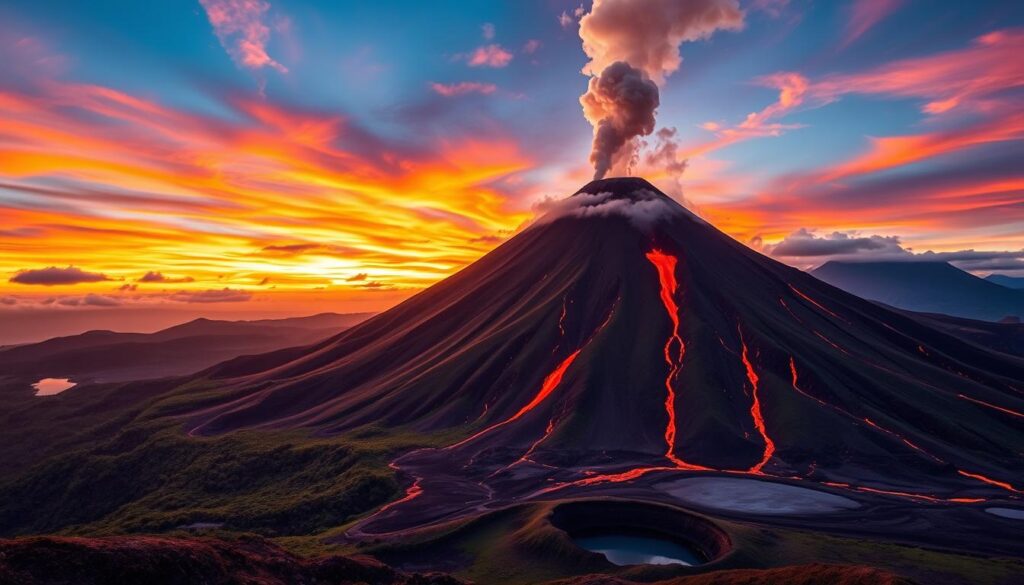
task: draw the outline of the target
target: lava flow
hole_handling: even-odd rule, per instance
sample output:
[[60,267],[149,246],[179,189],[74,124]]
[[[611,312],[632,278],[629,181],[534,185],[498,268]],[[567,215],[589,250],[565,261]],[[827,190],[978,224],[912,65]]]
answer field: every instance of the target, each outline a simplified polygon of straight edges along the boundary
[[524,406],[512,416],[505,420],[490,426],[463,440],[448,447],[448,449],[457,448],[497,429],[517,420],[533,409],[547,398],[559,385],[566,371],[583,349],[577,349],[559,364],[544,380],[540,390],[529,403]]
[[[673,298],[679,286],[674,274],[678,258],[655,248],[647,253],[646,258],[656,267],[660,285],[660,298],[673,325],[672,332],[664,345],[664,356],[669,369],[665,382],[666,392],[665,407],[668,419],[664,435],[667,446],[665,457],[679,468],[699,470],[700,466],[689,464],[675,455],[676,428],[675,394],[673,382],[681,369],[686,347],[679,333],[680,322],[678,306]],[[678,344],[678,357],[673,360],[672,349],[674,344]]]
[[820,303],[804,293],[792,285],[789,285],[789,288],[800,297],[831,316],[848,323],[850,322],[838,315]]
[[385,505],[380,508],[377,513],[380,513],[399,505],[414,499],[422,494],[423,490],[420,485],[421,479],[417,478],[411,486],[407,489],[403,498],[396,500]]
[[774,454],[775,450],[775,445],[773,441],[768,435],[759,400],[759,379],[748,357],[748,348],[743,338],[742,329],[738,327],[742,349],[741,358],[746,370],[747,377],[751,384],[752,405],[750,410],[755,425],[765,444],[764,451],[761,460],[749,469],[749,473],[760,474],[761,470]]
[[957,394],[958,398],[972,402],[1013,416],[1024,418],[1024,414],[1010,409],[977,399],[961,394]]
[[[941,464],[948,464],[945,460],[933,454],[916,444],[912,442],[902,435],[880,425],[868,418],[855,416],[843,409],[812,396],[798,386],[798,375],[794,360],[791,356],[790,361],[793,389],[822,405],[830,408],[851,419],[863,422],[873,429],[900,441],[908,447]],[[1005,490],[1015,494],[1024,494],[1023,490],[1019,490],[1009,483],[993,479],[983,475],[964,471],[954,467],[959,475],[973,479]],[[937,498],[899,492],[892,492],[892,495],[900,495],[934,500]],[[963,502],[985,501],[982,499],[960,498],[954,498],[946,501]],[[871,491],[871,488],[865,488],[860,491]]]
[[992,479],[980,474],[972,473],[957,469],[957,471],[960,475],[974,479],[1006,490],[1018,494],[1024,494],[1024,491],[1016,489],[1015,487],[1008,483]]

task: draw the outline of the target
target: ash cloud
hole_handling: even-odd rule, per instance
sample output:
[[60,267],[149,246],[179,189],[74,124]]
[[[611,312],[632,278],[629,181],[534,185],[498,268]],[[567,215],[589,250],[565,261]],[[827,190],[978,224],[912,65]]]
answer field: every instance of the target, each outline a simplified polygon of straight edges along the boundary
[[590,159],[595,168],[595,179],[601,179],[613,168],[627,168],[636,160],[639,138],[654,131],[655,111],[659,104],[659,85],[681,66],[680,44],[708,38],[718,30],[737,30],[742,28],[744,15],[736,0],[595,0],[591,11],[580,19],[580,34],[585,52],[590,59],[582,72],[592,76],[587,91],[580,99],[586,119],[594,126],[594,139]]
[[636,150],[635,137],[652,133],[656,122],[655,111],[659,104],[659,89],[644,72],[624,62],[616,62],[604,70],[599,77],[591,78],[588,90],[580,99],[585,118],[594,126],[594,137],[590,161],[595,169],[595,179],[604,178],[628,142],[632,147],[625,153],[627,167],[634,157]]
[[64,268],[53,266],[41,269],[20,270],[8,281],[13,283],[44,286],[67,285],[105,281],[112,280],[104,274],[85,271],[79,268],[70,265]]

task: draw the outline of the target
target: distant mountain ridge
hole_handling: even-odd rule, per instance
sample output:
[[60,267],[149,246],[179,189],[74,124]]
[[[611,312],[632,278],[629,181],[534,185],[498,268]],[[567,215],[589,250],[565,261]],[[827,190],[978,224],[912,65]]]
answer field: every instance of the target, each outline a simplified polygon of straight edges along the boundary
[[1024,291],[1014,290],[963,271],[946,262],[914,262],[902,261],[856,262],[831,261],[810,272],[817,278],[858,296],[905,310],[942,314],[973,319],[996,321],[1008,316],[1024,316]]
[[984,279],[988,281],[1012,289],[1024,289],[1024,277],[1016,277],[1000,274],[992,274]]
[[322,313],[315,315],[290,318],[247,321],[228,321],[199,318],[152,333],[122,333],[105,330],[93,330],[77,335],[52,338],[38,343],[19,345],[0,350],[0,372],[9,377],[66,377],[81,380],[112,382],[188,374],[241,355],[259,353],[312,343],[341,332],[373,315],[369,313],[344,314]]

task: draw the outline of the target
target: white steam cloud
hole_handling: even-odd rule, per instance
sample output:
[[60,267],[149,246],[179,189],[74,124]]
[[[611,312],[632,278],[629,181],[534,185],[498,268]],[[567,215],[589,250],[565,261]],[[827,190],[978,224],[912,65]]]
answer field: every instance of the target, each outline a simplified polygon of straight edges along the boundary
[[638,137],[651,134],[655,126],[655,111],[659,104],[658,85],[679,68],[682,60],[678,47],[684,42],[709,38],[716,30],[737,30],[742,28],[744,15],[736,0],[595,0],[591,12],[581,18],[579,32],[585,52],[590,59],[582,72],[592,76],[587,91],[580,99],[586,119],[594,126],[594,140],[590,159],[595,168],[595,179],[603,178],[613,168],[627,168],[637,159]]
[[704,224],[705,222],[672,200],[649,189],[638,189],[625,196],[617,196],[611,191],[601,191],[593,193],[583,191],[563,200],[548,199],[537,205],[537,210],[544,212],[532,225],[543,225],[564,217],[585,218],[618,216],[626,218],[635,226],[646,231],[660,221],[674,217],[680,217]]

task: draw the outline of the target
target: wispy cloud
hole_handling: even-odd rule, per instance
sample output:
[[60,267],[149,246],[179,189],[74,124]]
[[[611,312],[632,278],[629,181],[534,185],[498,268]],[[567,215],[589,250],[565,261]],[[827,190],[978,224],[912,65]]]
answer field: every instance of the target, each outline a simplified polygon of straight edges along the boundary
[[270,3],[263,0],[199,0],[222,46],[239,66],[256,70],[268,67],[276,70],[281,73],[286,73],[288,69],[268,55],[267,48],[271,35],[271,28],[266,22],[266,14],[271,8]]
[[250,300],[253,295],[248,291],[226,288],[197,291],[179,291],[172,294],[167,298],[173,301],[188,303],[213,303],[242,302]]
[[840,45],[841,49],[847,47],[860,38],[869,30],[898,9],[903,2],[902,0],[854,0],[849,9],[849,13],[847,17],[845,30]]
[[468,54],[461,56],[470,67],[479,67],[502,68],[507,66],[514,59],[514,54],[507,50],[498,44],[490,44],[478,47]]
[[448,84],[438,83],[435,82],[430,84],[431,89],[438,94],[447,97],[451,97],[474,93],[485,95],[493,94],[497,90],[497,86],[492,83],[470,82],[461,82]]

